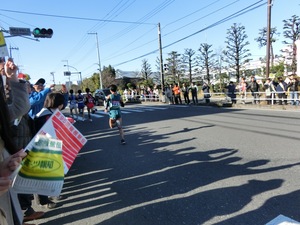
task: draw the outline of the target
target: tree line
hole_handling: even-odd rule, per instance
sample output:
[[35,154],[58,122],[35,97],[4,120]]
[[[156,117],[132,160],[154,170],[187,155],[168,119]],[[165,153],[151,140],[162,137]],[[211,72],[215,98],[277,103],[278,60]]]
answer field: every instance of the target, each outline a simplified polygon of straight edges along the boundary
[[[239,81],[241,76],[248,76],[253,75],[251,71],[245,71],[245,64],[252,60],[250,50],[246,47],[250,44],[245,26],[235,23],[231,27],[227,29],[226,38],[224,42],[227,46],[223,49],[212,50],[212,44],[206,43],[200,43],[200,47],[196,51],[190,48],[186,48],[182,54],[176,51],[172,51],[167,54],[167,58],[164,61],[164,83],[181,83],[185,82],[192,83],[196,76],[200,74],[204,75],[203,79],[209,84],[211,83],[211,73],[219,74],[219,80],[228,79],[227,74],[222,72],[223,69],[229,69],[233,70],[237,81]],[[293,15],[292,17],[283,21],[283,35],[285,39],[283,43],[292,47],[291,64],[287,65],[289,70],[295,74],[297,66],[296,55],[296,47],[294,43],[300,36],[300,16]],[[150,64],[147,59],[142,59],[141,72],[137,72],[142,79],[135,80],[134,84],[129,80],[119,81],[119,89],[129,88],[127,86],[151,86],[161,83],[160,72],[153,72]],[[270,72],[274,73],[278,76],[282,76],[284,71],[284,63],[282,59],[278,64],[274,64],[275,59],[279,55],[275,55],[273,49],[273,44],[277,41],[280,34],[276,27],[270,28],[270,61],[271,65]],[[103,86],[106,87],[116,82],[116,70],[110,65],[101,69]],[[92,90],[96,90],[99,86],[99,73],[94,73],[91,77],[84,80],[82,86],[88,87]],[[260,48],[267,46],[267,27],[263,27],[258,32],[258,36],[255,40]],[[160,62],[158,57],[156,60],[156,71],[160,71]],[[266,57],[260,59],[264,64]]]

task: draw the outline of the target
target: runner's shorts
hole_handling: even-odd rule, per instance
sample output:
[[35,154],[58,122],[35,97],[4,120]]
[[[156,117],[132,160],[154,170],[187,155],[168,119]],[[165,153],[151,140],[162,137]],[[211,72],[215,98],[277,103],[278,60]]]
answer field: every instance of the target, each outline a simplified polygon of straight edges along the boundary
[[121,111],[119,110],[110,110],[109,113],[110,119],[116,120],[117,119],[121,118]]

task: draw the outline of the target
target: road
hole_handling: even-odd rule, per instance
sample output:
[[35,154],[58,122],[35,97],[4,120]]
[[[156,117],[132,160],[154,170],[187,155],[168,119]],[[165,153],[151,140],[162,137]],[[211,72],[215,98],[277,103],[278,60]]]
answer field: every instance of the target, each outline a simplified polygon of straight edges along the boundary
[[93,122],[86,121],[75,123],[76,127],[86,136],[88,142],[80,152],[65,179],[65,185],[62,193],[66,198],[59,201],[57,209],[47,210],[45,218],[34,221],[36,224],[55,225],[67,224],[98,225],[207,225],[215,224],[226,225],[256,225],[265,224],[281,214],[299,221],[300,195],[300,163],[299,159],[300,129],[299,111],[243,109],[189,106],[150,105],[140,104],[125,107],[123,111],[125,133],[127,144],[121,145],[117,129],[108,129],[108,117],[99,110],[93,117]]

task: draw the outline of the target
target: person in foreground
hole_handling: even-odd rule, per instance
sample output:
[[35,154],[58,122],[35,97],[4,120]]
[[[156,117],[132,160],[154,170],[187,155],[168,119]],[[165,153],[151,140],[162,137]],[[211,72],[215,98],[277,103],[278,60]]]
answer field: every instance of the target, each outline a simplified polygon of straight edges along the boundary
[[125,144],[124,132],[122,126],[122,120],[120,106],[124,107],[124,103],[120,94],[118,93],[117,92],[117,86],[115,85],[111,85],[110,88],[111,95],[106,96],[105,112],[108,112],[109,114],[109,124],[110,128],[113,128],[117,126],[118,129],[121,137],[121,144]]
[[[29,102],[27,95],[26,85],[24,83],[20,83],[16,75],[17,67],[10,58],[5,64],[5,60],[1,58],[0,61],[0,106],[1,104],[0,111],[0,225],[16,225],[22,223],[22,213],[16,193],[11,188],[12,182],[12,178],[10,177],[19,166],[22,160],[27,154],[22,150],[17,149],[12,139],[12,128],[11,123],[17,118],[25,114],[30,108]],[[7,79],[7,84],[3,81]],[[7,91],[9,86],[10,92]]]
[[[36,114],[35,121],[34,126],[35,124],[35,131],[39,131],[51,116],[57,109],[62,110],[64,106],[65,100],[65,98],[63,94],[59,92],[52,92],[47,94],[44,104],[44,106],[39,113]],[[56,203],[52,201],[53,197],[49,197],[44,195],[36,195],[37,201],[40,205],[45,206],[50,209],[56,208]],[[59,200],[63,198],[62,196],[59,196],[55,199]]]

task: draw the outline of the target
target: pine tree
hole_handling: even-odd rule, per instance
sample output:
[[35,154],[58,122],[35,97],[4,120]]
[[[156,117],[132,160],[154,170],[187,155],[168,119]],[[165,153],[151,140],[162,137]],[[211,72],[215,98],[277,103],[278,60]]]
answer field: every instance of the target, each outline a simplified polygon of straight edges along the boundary
[[291,18],[287,20],[283,20],[284,24],[283,29],[284,30],[283,34],[286,39],[289,39],[289,41],[283,41],[284,44],[289,44],[291,45],[293,49],[292,64],[291,66],[293,74],[294,73],[296,73],[297,66],[296,57],[296,49],[295,42],[299,36],[300,34],[300,17],[295,15],[293,15],[292,18]]
[[212,52],[214,51],[209,49],[213,46],[206,43],[202,43],[201,45],[200,43],[200,48],[198,49],[200,53],[198,57],[198,63],[199,67],[206,71],[206,76],[207,82],[210,86],[210,69],[215,67],[217,62],[216,61],[214,58],[216,55]]
[[223,52],[225,56],[224,60],[228,63],[229,67],[234,69],[236,71],[236,75],[237,83],[239,80],[241,67],[246,63],[250,61],[249,57],[251,56],[250,50],[245,48],[247,47],[245,46],[249,45],[249,42],[245,40],[248,38],[245,31],[245,27],[234,23],[231,27],[231,28],[227,30],[227,35],[225,43],[227,44],[226,48]]
[[[270,46],[271,64],[273,67],[274,63],[274,58],[273,43],[276,42],[277,38],[276,40],[275,36],[280,34],[281,33],[277,32],[277,28],[275,27],[270,29]],[[259,30],[259,37],[254,39],[257,41],[260,48],[261,48],[267,45],[267,27],[265,27]]]
[[183,66],[185,70],[188,70],[189,78],[189,82],[192,83],[192,73],[193,69],[196,65],[196,58],[194,56],[196,52],[192,49],[185,49],[185,51],[182,57]]

